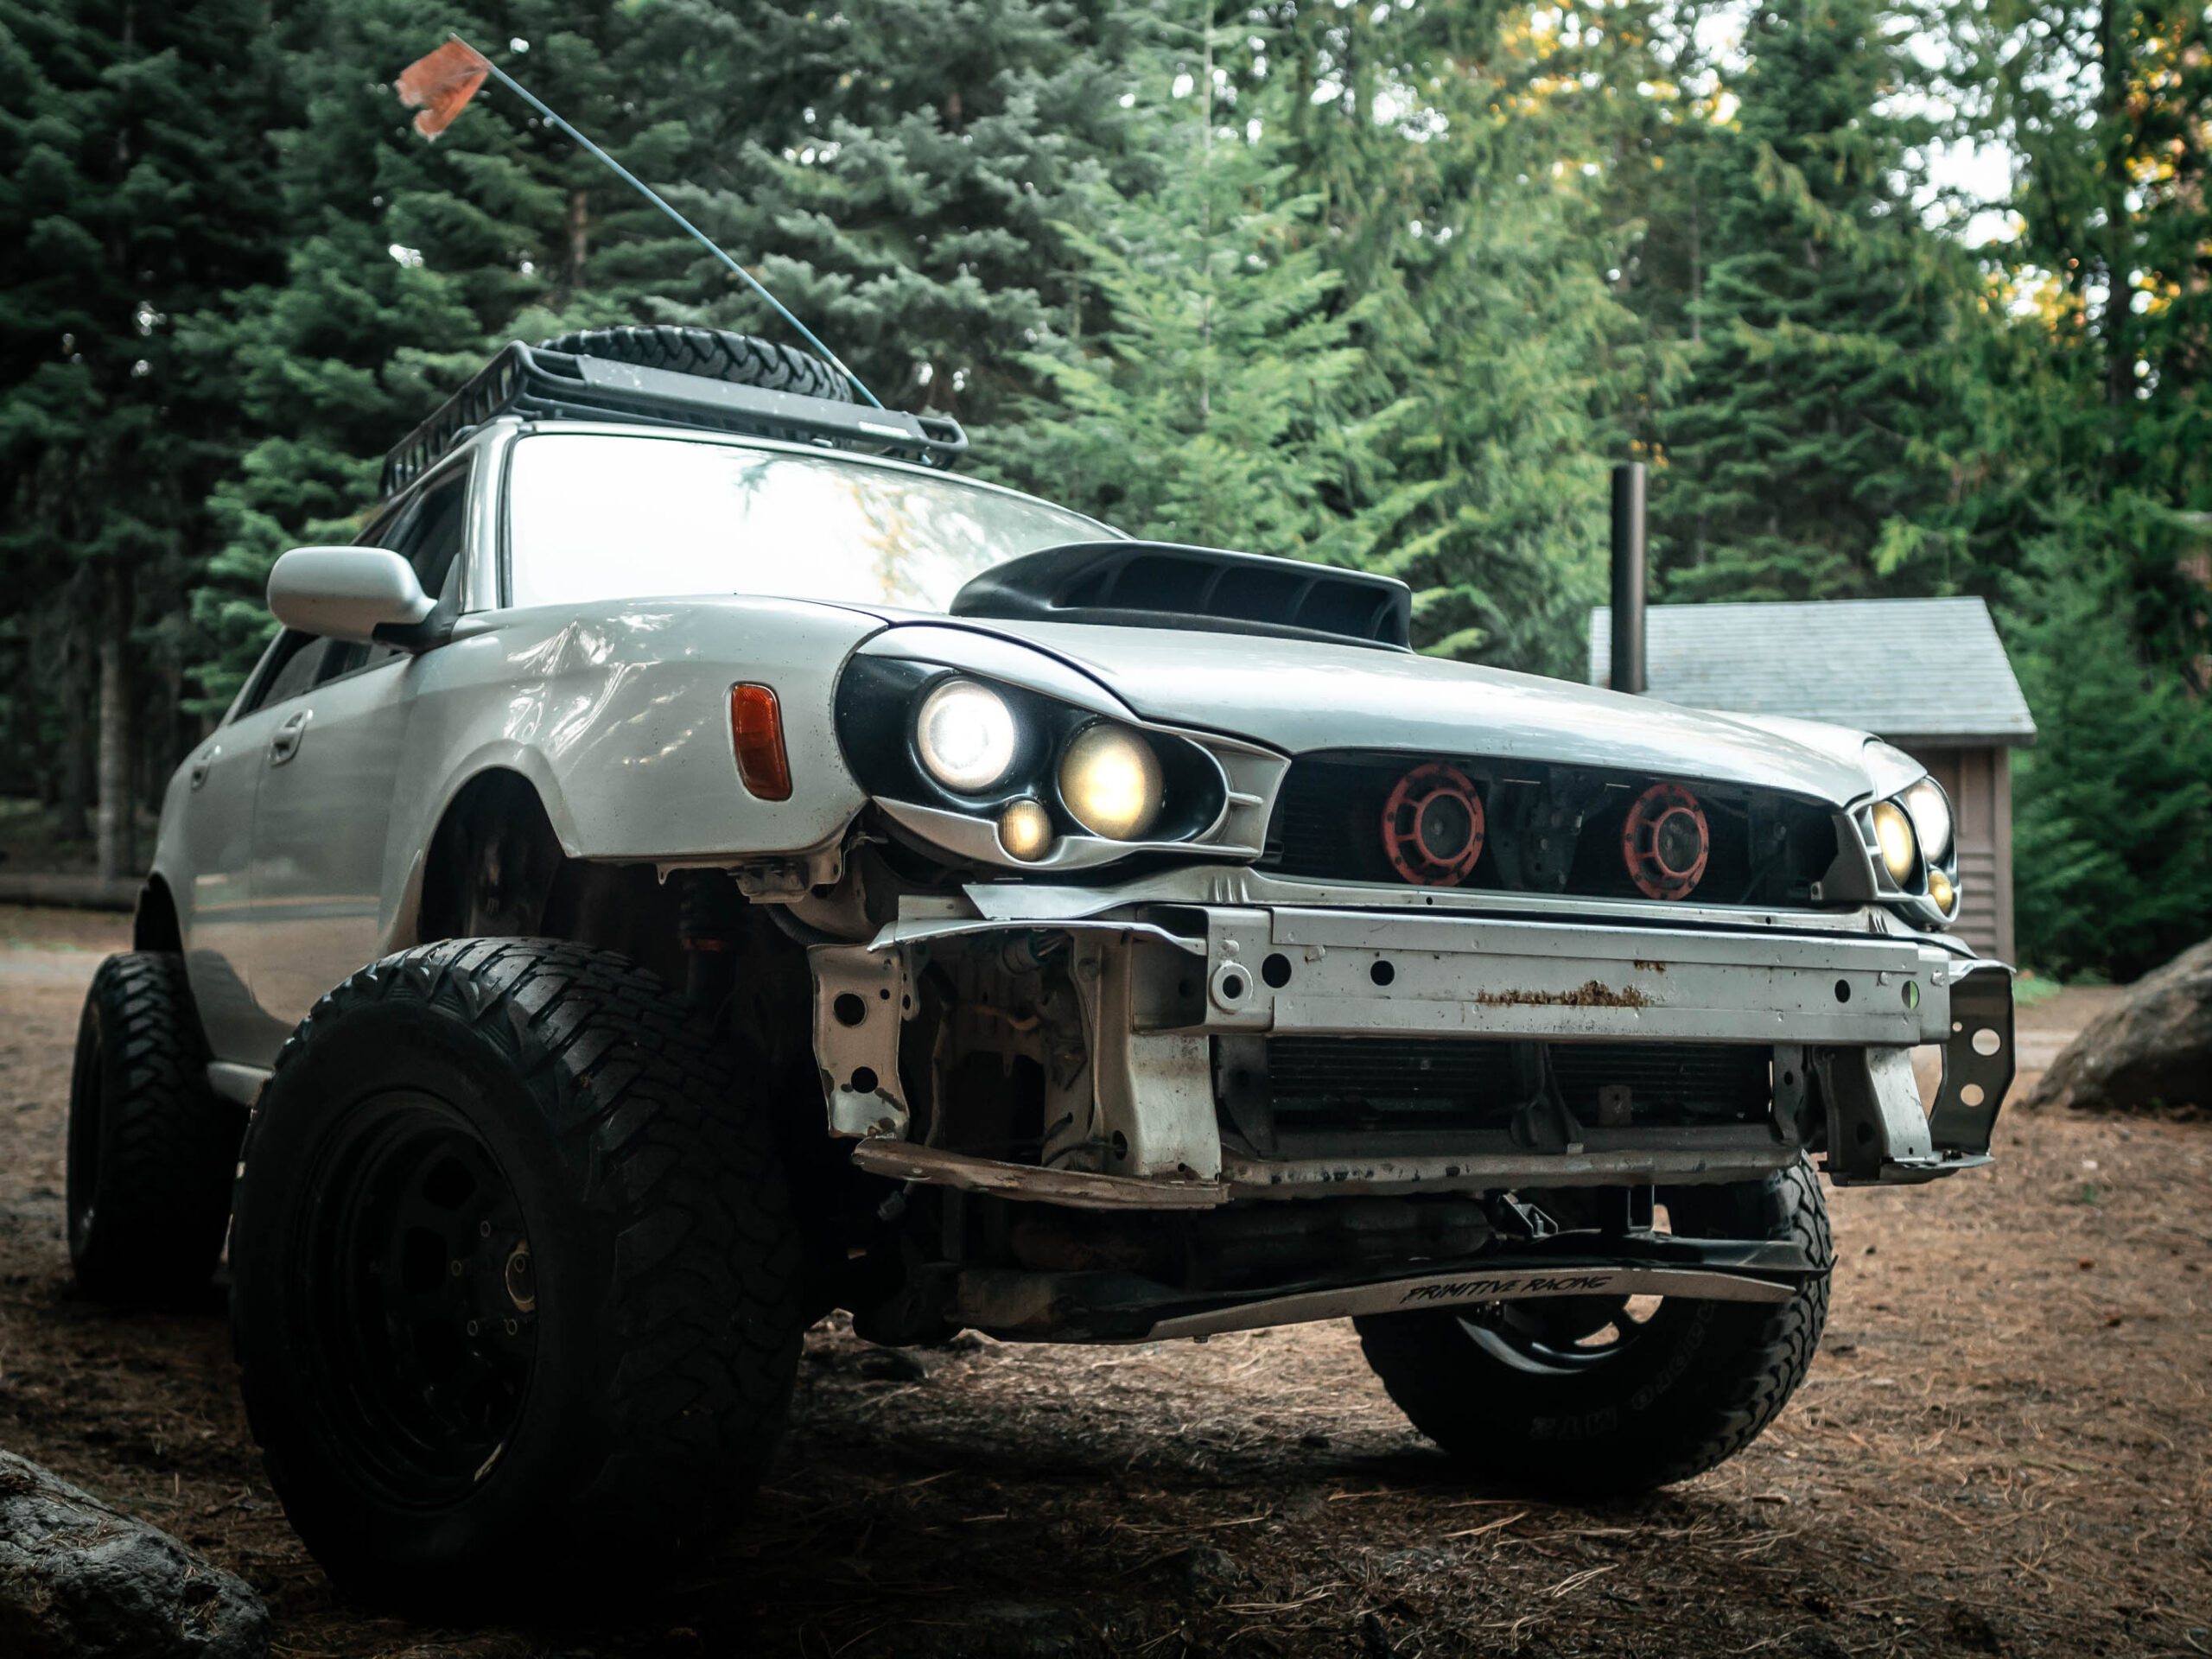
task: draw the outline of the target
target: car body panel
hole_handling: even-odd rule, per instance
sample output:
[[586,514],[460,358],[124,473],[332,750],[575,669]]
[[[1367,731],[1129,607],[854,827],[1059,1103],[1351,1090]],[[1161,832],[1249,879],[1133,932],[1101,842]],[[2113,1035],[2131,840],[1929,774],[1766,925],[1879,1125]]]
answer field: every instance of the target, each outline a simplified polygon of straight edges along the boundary
[[[1002,673],[1006,643],[1024,644],[1083,672],[1145,719],[1219,731],[1293,753],[1319,749],[1382,749],[1438,754],[1471,753],[1662,772],[1690,779],[1777,788],[1844,807],[1866,798],[1872,780],[1853,753],[1867,739],[1832,728],[1819,744],[1720,715],[1561,681],[1409,653],[1251,635],[1054,623],[969,622],[955,619],[898,626],[870,645],[872,654],[899,654],[909,627],[931,636],[916,656],[940,651],[977,673]],[[964,646],[951,636],[965,632],[976,642]]]
[[253,816],[251,922],[240,944],[256,1007],[278,1028],[288,1031],[303,1019],[318,997],[380,953],[381,889],[395,779],[399,773],[413,686],[422,665],[414,659],[393,657],[275,706],[286,743],[265,746]]

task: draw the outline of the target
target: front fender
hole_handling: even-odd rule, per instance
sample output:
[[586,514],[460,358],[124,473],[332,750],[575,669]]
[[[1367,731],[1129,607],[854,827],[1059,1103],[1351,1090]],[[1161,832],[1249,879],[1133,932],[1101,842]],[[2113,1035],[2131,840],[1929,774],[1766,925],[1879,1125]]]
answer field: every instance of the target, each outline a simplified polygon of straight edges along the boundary
[[[396,941],[440,817],[469,779],[498,766],[518,772],[536,787],[564,852],[572,858],[630,862],[701,862],[798,851],[835,838],[866,799],[842,759],[833,728],[833,690],[842,663],[882,622],[861,612],[806,602],[721,596],[505,612],[467,620],[453,639],[419,659],[385,856],[382,937]],[[776,690],[794,786],[789,801],[765,802],[747,792],[737,773],[729,722],[729,688],[746,681]]]

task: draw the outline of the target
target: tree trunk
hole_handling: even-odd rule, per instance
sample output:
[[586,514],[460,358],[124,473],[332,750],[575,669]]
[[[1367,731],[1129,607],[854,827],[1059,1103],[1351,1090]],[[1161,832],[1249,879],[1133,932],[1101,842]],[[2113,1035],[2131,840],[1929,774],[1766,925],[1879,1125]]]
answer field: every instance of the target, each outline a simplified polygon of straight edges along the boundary
[[585,270],[588,252],[589,220],[588,192],[580,188],[570,191],[567,221],[569,271],[566,284],[572,293],[582,290],[585,282]]
[[65,843],[81,843],[90,837],[89,810],[93,791],[92,756],[92,723],[87,715],[93,689],[89,668],[92,629],[77,594],[71,594],[59,611],[66,629],[59,676],[63,709],[63,728],[54,825],[56,841]]
[[131,590],[129,571],[112,561],[102,573],[99,648],[98,785],[96,832],[99,873],[105,879],[131,874],[135,860],[135,804],[131,785],[131,753],[128,663]]
[[2127,20],[2124,9],[2132,0],[2105,0],[2099,16],[2100,53],[2099,137],[2101,142],[2105,215],[2103,261],[2107,290],[2102,325],[2107,401],[2113,408],[2126,408],[2133,399],[2137,381],[2131,340],[2133,288],[2132,228],[2126,200],[2132,118],[2127,106]]

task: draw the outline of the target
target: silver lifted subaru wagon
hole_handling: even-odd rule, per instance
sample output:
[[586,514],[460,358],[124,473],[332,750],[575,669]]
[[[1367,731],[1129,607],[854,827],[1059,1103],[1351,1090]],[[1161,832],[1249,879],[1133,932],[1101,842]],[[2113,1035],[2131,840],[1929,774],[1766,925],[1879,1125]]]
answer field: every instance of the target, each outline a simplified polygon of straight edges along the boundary
[[[772,1455],[809,1323],[841,1306],[868,1339],[1142,1342],[1350,1315],[1389,1395],[1477,1481],[1554,1495],[1636,1491],[1705,1471],[1756,1436],[1802,1380],[1824,1322],[1831,1249],[1820,1182],[1917,1184],[1982,1163],[2012,1069],[2010,976],[1944,931],[1959,896],[1949,804],[1916,762],[1859,732],[1722,715],[1414,654],[1403,584],[1325,566],[1135,540],[1046,502],[948,474],[966,438],[950,421],[861,408],[820,361],[737,335],[640,327],[511,346],[396,450],[359,542],[288,552],[268,584],[280,632],[232,710],[171,781],[131,951],[99,969],[78,1046],[69,1147],[69,1247],[85,1290],[113,1300],[206,1292],[228,1233],[232,1307],[251,1421],[290,1519],[341,1584],[372,1597],[451,1600],[556,1559],[566,1541],[667,1541],[709,1526]],[[1926,1105],[1909,1052],[1940,1050],[1942,1084]]]

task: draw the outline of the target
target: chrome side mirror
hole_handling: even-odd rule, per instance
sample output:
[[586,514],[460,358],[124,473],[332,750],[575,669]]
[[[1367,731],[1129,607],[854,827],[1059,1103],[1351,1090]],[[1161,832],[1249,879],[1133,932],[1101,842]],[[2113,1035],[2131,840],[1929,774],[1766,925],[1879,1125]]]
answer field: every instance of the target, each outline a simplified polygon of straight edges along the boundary
[[272,569],[266,591],[270,609],[286,628],[352,642],[416,645],[425,642],[408,637],[435,611],[435,601],[424,593],[410,564],[400,555],[380,547],[320,546],[293,549],[282,556]]

